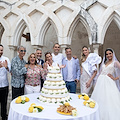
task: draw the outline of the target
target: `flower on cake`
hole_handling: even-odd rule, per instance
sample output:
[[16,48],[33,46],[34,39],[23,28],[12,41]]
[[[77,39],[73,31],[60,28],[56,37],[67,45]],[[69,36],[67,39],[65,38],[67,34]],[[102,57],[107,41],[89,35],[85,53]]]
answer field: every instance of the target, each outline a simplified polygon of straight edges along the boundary
[[44,108],[42,106],[38,106],[34,103],[32,103],[29,108],[28,111],[31,113],[36,113],[41,112]]
[[78,95],[78,98],[84,100],[89,100],[89,96],[85,93],[80,93],[82,94]]
[[48,94],[48,90],[46,88],[44,91],[45,94]]
[[48,94],[52,95],[53,93],[53,91],[51,90],[49,90]]
[[15,103],[20,104],[18,103],[24,104],[24,103],[29,101],[29,98],[25,96],[21,96],[17,97],[17,99],[15,101]]

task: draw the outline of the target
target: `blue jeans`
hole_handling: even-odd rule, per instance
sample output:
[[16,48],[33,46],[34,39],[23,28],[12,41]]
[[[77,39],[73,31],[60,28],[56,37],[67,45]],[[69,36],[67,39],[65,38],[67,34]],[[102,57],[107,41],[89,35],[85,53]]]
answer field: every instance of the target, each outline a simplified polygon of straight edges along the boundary
[[69,81],[64,82],[66,83],[66,86],[69,92],[72,93],[76,93],[76,82],[74,81],[69,82]]

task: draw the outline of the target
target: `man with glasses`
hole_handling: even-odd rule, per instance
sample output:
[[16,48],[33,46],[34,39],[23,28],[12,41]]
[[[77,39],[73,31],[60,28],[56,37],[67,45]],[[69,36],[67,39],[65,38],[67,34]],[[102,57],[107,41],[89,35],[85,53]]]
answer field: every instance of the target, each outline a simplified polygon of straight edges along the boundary
[[13,99],[24,94],[24,87],[25,75],[27,72],[27,70],[25,66],[26,62],[23,58],[26,52],[26,48],[22,46],[19,46],[18,49],[18,56],[16,56],[16,57],[12,59],[11,66],[11,71],[12,77],[11,81],[12,89],[12,99]]
[[11,67],[9,59],[7,57],[3,56],[3,45],[0,44],[0,96],[1,110],[1,114],[2,120],[7,120],[7,101],[8,93],[9,85],[8,81],[7,72],[10,72]]

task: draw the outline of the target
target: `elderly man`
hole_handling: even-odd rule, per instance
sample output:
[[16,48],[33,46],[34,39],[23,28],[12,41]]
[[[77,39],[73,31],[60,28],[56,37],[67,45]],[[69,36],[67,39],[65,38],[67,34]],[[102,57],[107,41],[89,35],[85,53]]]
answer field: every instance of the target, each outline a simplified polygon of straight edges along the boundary
[[66,86],[69,92],[72,93],[76,93],[76,82],[77,84],[80,78],[80,69],[79,60],[78,59],[74,59],[72,56],[72,50],[69,46],[69,48],[65,48],[66,58],[63,59],[63,65],[66,65],[66,67],[62,69],[63,78],[66,83]]
[[26,62],[23,58],[26,52],[26,48],[22,46],[19,46],[18,49],[18,56],[16,56],[16,57],[12,59],[11,66],[11,71],[12,77],[11,81],[12,89],[12,99],[13,99],[19,96],[24,94],[24,87],[25,75],[27,72],[27,70],[25,66]]
[[10,72],[11,67],[9,59],[7,57],[3,56],[3,45],[0,44],[0,95],[1,109],[1,114],[2,120],[7,120],[7,102],[8,92],[9,86],[7,74],[8,70]]

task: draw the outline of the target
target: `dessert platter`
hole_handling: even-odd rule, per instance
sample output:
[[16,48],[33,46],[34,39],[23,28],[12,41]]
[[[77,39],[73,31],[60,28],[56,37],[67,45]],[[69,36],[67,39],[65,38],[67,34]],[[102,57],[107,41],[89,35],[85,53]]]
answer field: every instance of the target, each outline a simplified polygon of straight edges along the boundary
[[64,81],[62,76],[61,73],[59,66],[55,65],[57,66],[49,66],[48,69],[48,73],[45,81],[43,85],[43,88],[42,88],[40,96],[38,98],[39,101],[43,103],[58,104],[67,102],[71,100],[71,98],[70,97]]
[[57,113],[65,115],[68,115],[77,116],[77,112],[76,108],[75,108],[72,106],[67,102],[65,103],[64,104],[59,106],[59,108],[57,108]]

